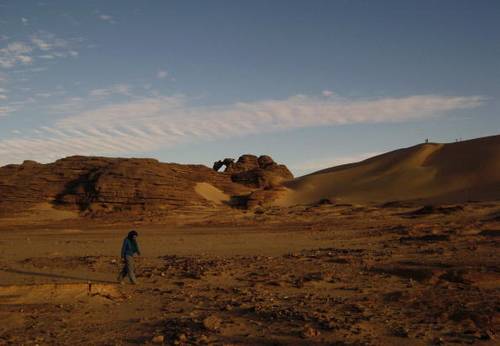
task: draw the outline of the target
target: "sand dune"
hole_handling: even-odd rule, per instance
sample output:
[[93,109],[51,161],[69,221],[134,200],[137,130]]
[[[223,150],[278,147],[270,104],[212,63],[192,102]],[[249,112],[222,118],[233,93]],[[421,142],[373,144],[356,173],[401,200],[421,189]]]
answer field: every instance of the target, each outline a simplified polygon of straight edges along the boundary
[[208,200],[215,203],[216,204],[221,204],[225,202],[229,201],[230,197],[226,194],[212,185],[208,183],[197,183],[195,186],[195,192],[207,200]]
[[277,200],[276,204],[284,206],[313,203],[326,198],[333,199],[337,202],[358,203],[377,203],[400,200],[416,200],[428,202],[450,203],[473,200],[491,200],[500,198],[500,136],[492,136],[462,142],[445,144],[428,143],[402,149],[379,155],[357,163],[338,166],[319,171],[293,180],[285,184],[287,188],[286,192]]

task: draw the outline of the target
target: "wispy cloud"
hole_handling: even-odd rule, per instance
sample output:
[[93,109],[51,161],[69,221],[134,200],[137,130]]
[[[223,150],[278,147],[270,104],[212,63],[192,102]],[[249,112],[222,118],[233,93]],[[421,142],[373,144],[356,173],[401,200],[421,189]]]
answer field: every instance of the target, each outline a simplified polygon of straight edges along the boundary
[[106,14],[99,14],[98,17],[101,20],[107,22],[111,24],[116,24],[116,22],[114,18],[110,15]]
[[80,97],[67,97],[62,102],[53,104],[49,106],[49,112],[56,115],[65,115],[78,113],[82,111],[86,103],[84,98]]
[[8,92],[5,88],[1,87],[2,85],[2,80],[0,79],[0,100],[6,100],[8,98],[7,94]]
[[13,67],[17,64],[28,64],[32,62],[31,53],[33,51],[33,47],[23,42],[11,42],[5,47],[0,49],[0,67],[7,68]]
[[78,55],[78,53],[75,49],[71,48],[71,44],[66,40],[57,37],[53,34],[46,32],[37,32],[27,40],[23,41],[16,41],[8,43],[5,47],[0,48],[0,67],[6,69],[12,68],[18,65],[29,65],[33,63],[36,58],[40,57],[45,59],[50,58],[57,58],[74,57]]
[[90,96],[99,97],[104,97],[109,96],[114,94],[125,95],[131,95],[130,92],[130,86],[126,84],[116,84],[106,88],[100,88],[91,90],[89,93]]
[[168,71],[164,70],[159,70],[157,73],[157,78],[159,79],[163,79],[167,77],[168,75]]
[[[6,116],[10,113],[12,113],[15,109],[13,107],[7,106],[0,106],[0,117]],[[1,162],[1,158],[0,160]]]
[[[319,126],[364,123],[398,122],[430,118],[442,115],[449,111],[477,107],[483,103],[483,97],[450,97],[435,95],[420,95],[397,98],[383,98],[373,99],[321,98],[305,96],[296,96],[281,100],[269,100],[214,106],[195,106],[187,96],[178,95],[137,98],[127,102],[106,105],[81,111],[74,109],[71,116],[64,117],[49,127],[38,128],[36,133],[0,140],[0,163],[17,162],[23,159],[33,159],[45,162],[57,158],[75,154],[90,155],[129,155],[157,150],[161,148],[176,146],[181,143],[207,141],[298,128]],[[86,104],[85,100],[77,99],[78,104]],[[66,105],[61,108],[68,110]]]

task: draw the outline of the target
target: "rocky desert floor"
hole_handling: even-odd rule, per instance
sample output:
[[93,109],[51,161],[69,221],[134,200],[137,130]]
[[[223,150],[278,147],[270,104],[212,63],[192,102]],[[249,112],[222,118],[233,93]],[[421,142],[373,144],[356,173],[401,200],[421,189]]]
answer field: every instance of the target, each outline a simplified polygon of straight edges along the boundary
[[[0,345],[205,345],[437,345],[460,344],[496,345],[500,344],[500,203],[479,203],[423,208],[395,203],[376,207],[331,204],[246,211],[231,210],[197,220],[193,218],[183,224],[116,223],[103,225],[101,221],[81,219],[52,223],[25,225],[3,222],[0,227]],[[138,230],[142,256],[137,258],[139,285],[117,285],[116,277],[120,267],[119,253],[122,239],[132,227]]]

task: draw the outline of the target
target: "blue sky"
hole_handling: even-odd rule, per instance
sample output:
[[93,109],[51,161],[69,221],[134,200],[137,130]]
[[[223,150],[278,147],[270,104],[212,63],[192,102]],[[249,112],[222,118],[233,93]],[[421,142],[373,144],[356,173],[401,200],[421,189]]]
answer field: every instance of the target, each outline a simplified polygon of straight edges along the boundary
[[496,1],[188,1],[0,1],[0,165],[31,159],[46,163],[73,154],[131,157],[152,157],[169,162],[212,164],[215,160],[247,153],[268,154],[290,166],[297,175],[421,142],[427,137],[432,141],[445,142],[500,133],[500,2]]

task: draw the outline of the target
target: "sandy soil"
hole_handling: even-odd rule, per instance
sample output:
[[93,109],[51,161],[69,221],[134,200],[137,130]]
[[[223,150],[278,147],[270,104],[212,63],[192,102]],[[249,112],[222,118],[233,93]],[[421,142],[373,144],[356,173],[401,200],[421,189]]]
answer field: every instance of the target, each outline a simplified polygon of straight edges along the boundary
[[219,215],[210,222],[193,220],[181,227],[142,224],[136,225],[143,256],[137,259],[139,285],[118,285],[115,280],[121,265],[118,256],[122,240],[131,226],[122,224],[102,225],[95,221],[78,221],[22,227],[6,223],[0,224],[0,345],[126,345],[149,344],[186,345],[198,344],[243,345],[399,345],[464,344],[494,345],[499,343],[500,323],[500,203],[474,203],[432,208],[405,207],[397,204],[383,207],[371,207],[326,204],[313,207],[273,208]]

